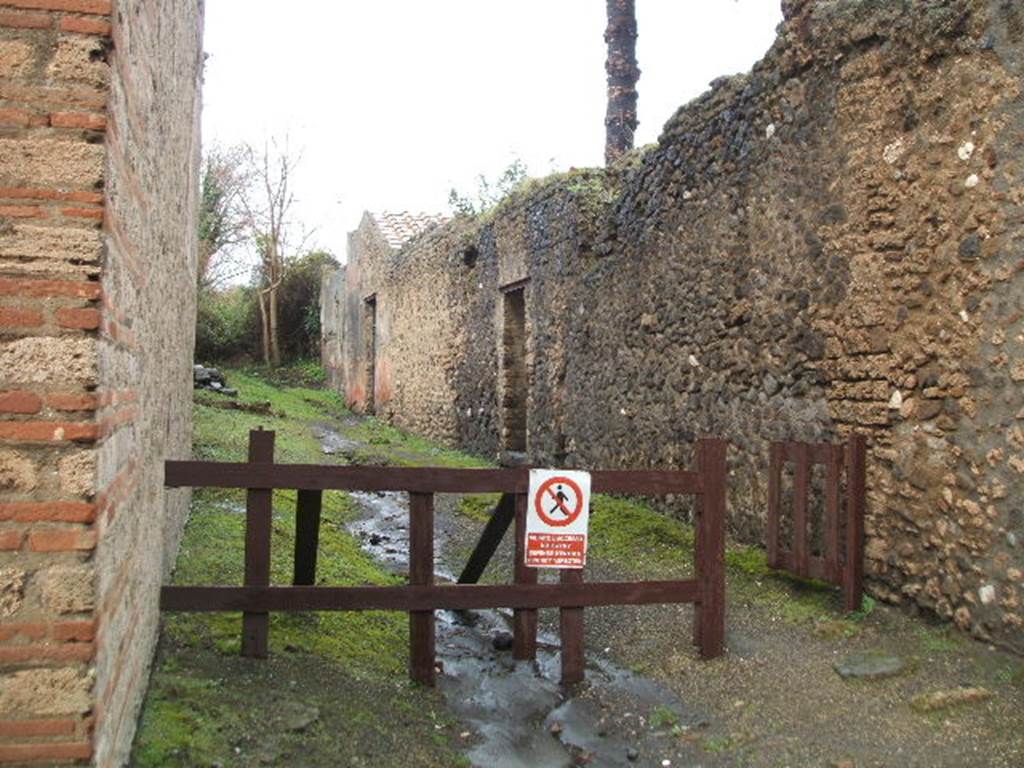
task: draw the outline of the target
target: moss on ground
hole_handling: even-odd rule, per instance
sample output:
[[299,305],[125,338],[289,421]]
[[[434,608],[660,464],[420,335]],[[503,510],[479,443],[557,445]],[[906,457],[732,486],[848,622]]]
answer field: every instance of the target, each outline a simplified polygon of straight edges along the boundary
[[[406,684],[408,622],[405,614],[381,612],[272,613],[270,628],[270,658],[262,662],[239,658],[241,614],[166,614],[161,643],[134,749],[132,766],[245,766],[257,764],[335,765],[342,754],[348,765],[459,765],[463,760],[454,747],[455,727],[437,693]],[[300,386],[274,386],[253,372],[227,370],[230,385],[240,388],[240,402],[269,402],[272,416],[215,407],[217,394],[197,391],[195,401],[194,452],[197,458],[236,462],[246,457],[248,431],[259,427],[276,430],[275,457],[282,462],[324,463],[324,458],[309,424],[348,415],[336,393]],[[203,488],[195,492],[173,580],[175,584],[212,585],[242,583],[244,542],[244,492]],[[354,512],[347,494],[325,492],[318,561],[318,583],[347,585],[399,583],[400,579],[377,566],[343,527]],[[273,496],[272,584],[290,584],[293,567],[295,492],[278,490]],[[316,707],[317,717],[307,726],[297,730],[279,715],[289,709]]]

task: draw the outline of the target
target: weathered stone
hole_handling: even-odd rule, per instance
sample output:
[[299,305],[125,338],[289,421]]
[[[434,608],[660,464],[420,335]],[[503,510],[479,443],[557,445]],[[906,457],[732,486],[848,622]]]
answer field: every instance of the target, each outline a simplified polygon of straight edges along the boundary
[[60,39],[46,74],[53,79],[75,81],[99,88],[105,86],[109,77],[109,67],[107,63],[107,50],[102,40],[89,36],[67,36]]
[[994,694],[989,690],[982,687],[963,687],[946,690],[933,691],[916,695],[911,699],[910,704],[913,709],[922,712],[930,712],[941,709],[984,701],[992,698]]
[[91,697],[92,675],[75,668],[58,668],[20,671],[0,676],[0,713],[22,717],[48,715],[69,715],[87,712],[92,706]]
[[25,580],[25,572],[15,568],[1,568],[0,573],[0,617],[9,617],[16,613],[22,606]]
[[92,496],[96,491],[96,479],[97,455],[95,451],[89,450],[81,450],[64,457],[59,462],[59,474],[60,486],[63,493],[74,496]]
[[10,139],[0,138],[0,175],[15,183],[30,185],[58,185],[92,188],[102,180],[104,152],[102,145],[83,142],[48,139]]
[[11,490],[24,493],[34,490],[38,484],[38,475],[35,462],[30,458],[15,451],[0,449],[0,490]]
[[832,667],[842,678],[867,679],[880,679],[894,676],[899,674],[905,669],[905,663],[899,657],[876,653],[855,653],[835,662]]
[[49,567],[37,576],[43,602],[48,609],[56,613],[78,613],[92,610],[95,605],[95,574],[92,568],[85,566],[60,566]]
[[90,384],[96,382],[97,370],[96,341],[90,338],[60,337],[31,337],[0,344],[0,369],[5,371],[9,384],[20,384],[72,382]]

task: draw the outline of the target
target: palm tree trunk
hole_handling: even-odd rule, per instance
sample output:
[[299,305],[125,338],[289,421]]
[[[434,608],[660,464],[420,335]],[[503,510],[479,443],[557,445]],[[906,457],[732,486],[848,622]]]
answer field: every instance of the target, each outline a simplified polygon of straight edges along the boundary
[[638,125],[636,85],[640,75],[636,57],[637,26],[634,0],[606,0],[608,24],[605,33],[607,48],[606,68],[608,101],[605,121],[606,127],[606,140],[605,157],[607,166],[633,147],[635,131]]

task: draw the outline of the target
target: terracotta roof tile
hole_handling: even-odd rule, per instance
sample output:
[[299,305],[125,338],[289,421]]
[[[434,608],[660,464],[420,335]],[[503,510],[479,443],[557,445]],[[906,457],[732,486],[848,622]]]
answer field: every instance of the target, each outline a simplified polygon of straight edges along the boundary
[[412,213],[404,212],[371,212],[370,215],[390,247],[396,249],[400,248],[407,242],[424,231],[449,220],[449,217],[442,214]]

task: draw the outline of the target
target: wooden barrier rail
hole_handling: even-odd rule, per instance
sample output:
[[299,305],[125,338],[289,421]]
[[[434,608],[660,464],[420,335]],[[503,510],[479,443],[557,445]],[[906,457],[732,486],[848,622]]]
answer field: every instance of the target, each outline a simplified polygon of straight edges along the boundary
[[[584,582],[581,570],[562,570],[559,583],[538,583],[538,571],[524,566],[528,469],[442,469],[273,464],[274,432],[251,431],[247,463],[166,462],[165,485],[247,489],[244,586],[164,586],[161,593],[162,611],[242,611],[242,655],[266,657],[270,611],[399,610],[410,613],[410,677],[431,685],[435,676],[435,610],[513,608],[513,654],[520,660],[536,656],[537,608],[560,608],[563,683],[579,682],[584,671],[583,608],[590,606],[667,603],[695,604],[694,641],[705,659],[722,653],[724,637],[725,442],[714,438],[699,441],[696,471],[596,471],[591,474],[593,493],[687,494],[696,496],[695,574],[693,579],[628,582]],[[396,587],[355,586],[351,587],[314,586],[322,491],[396,491],[410,493],[409,585]],[[434,493],[505,493],[457,585],[434,585]],[[297,490],[295,558],[292,586],[270,586],[271,495],[274,489]],[[475,585],[505,531],[514,521],[516,554],[513,585]]]

